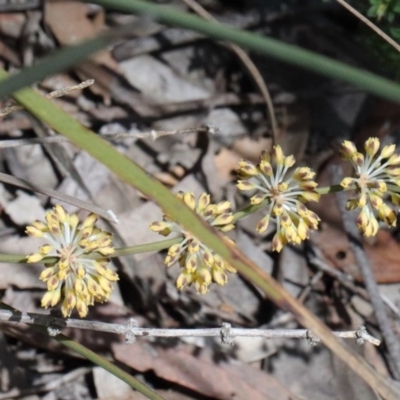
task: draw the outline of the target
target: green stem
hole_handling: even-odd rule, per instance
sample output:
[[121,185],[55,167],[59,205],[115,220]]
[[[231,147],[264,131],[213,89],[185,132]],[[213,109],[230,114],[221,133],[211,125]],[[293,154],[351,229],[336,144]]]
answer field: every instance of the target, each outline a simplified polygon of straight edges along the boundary
[[[116,10],[148,15],[162,23],[198,31],[216,39],[232,42],[240,46],[257,52],[265,56],[273,57],[284,62],[310,70],[330,78],[340,79],[381,97],[400,103],[400,86],[394,82],[367,71],[350,66],[329,58],[274,39],[239,30],[226,25],[207,22],[195,16],[175,10],[174,8],[137,0],[97,0],[96,3]],[[34,65],[11,77],[0,85],[0,98],[9,95],[23,87],[42,80],[51,75],[64,70],[81,61],[92,53],[106,47],[113,40],[134,29],[130,26],[108,31],[108,32],[78,45],[64,48],[39,61]]]
[[[118,248],[109,258],[117,257],[149,252],[158,251],[168,248],[175,244],[179,243],[182,239],[181,237],[177,237],[171,239],[133,246]],[[263,202],[257,205],[249,205],[238,211],[233,214],[234,216],[233,223],[263,208],[267,203],[266,199]],[[0,254],[0,263],[27,263],[26,255],[16,254]],[[317,188],[316,191],[322,195],[341,191],[345,190],[342,186],[338,185]],[[59,260],[55,257],[45,257],[39,262],[51,264]],[[88,258],[98,258],[98,254],[88,255]]]
[[156,242],[146,244],[127,247],[116,249],[115,253],[109,257],[116,257],[129,255],[148,252],[157,251],[165,249],[170,247],[173,245],[178,243],[182,241],[182,236],[174,238]]
[[[263,202],[257,205],[249,205],[238,211],[233,214],[234,218],[233,222],[235,222],[245,217],[250,214],[259,210],[263,208],[268,202],[269,201],[265,200]],[[333,186],[320,187],[315,189],[315,191],[322,195],[339,192],[346,190],[340,185],[331,185]]]
[[255,212],[263,208],[268,202],[269,201],[265,200],[264,201],[257,205],[253,205],[251,204],[238,211],[237,211],[233,214],[234,218],[232,222],[234,223],[250,214]]
[[[278,306],[287,311],[292,312],[298,322],[312,331],[314,335],[318,337],[343,361],[357,374],[361,377],[384,398],[398,400],[400,396],[400,391],[389,381],[383,378],[378,374],[355,352],[340,344],[330,330],[315,316],[293,297],[269,275],[247,257],[236,247],[226,243],[221,234],[211,227],[199,216],[181,202],[161,183],[147,173],[132,160],[122,155],[114,148],[100,137],[81,125],[78,121],[64,113],[53,104],[30,89],[25,89],[14,94],[18,102],[30,111],[38,118],[60,133],[67,137],[76,145],[83,149],[94,158],[106,166],[122,180],[128,183],[161,206],[164,212],[184,228],[190,231],[206,246],[218,254],[249,281],[257,286]],[[6,73],[0,68],[0,79],[5,79]]]
[[[107,8],[123,12],[147,15],[159,22],[200,32],[209,37],[234,43],[240,46],[277,59],[289,64],[304,68],[325,76],[339,79],[357,86],[369,92],[400,103],[400,86],[396,83],[388,80],[365,70],[350,66],[322,55],[270,38],[239,30],[223,24],[207,22],[196,16],[181,12],[170,6],[164,6],[141,0],[95,0],[94,2]],[[90,3],[94,0],[84,0]]]
[[340,192],[346,190],[340,185],[331,185],[333,186],[319,187],[314,190],[320,194],[320,195],[324,195],[326,194]]
[[124,371],[114,364],[82,345],[74,341],[65,335],[59,334],[53,338],[61,344],[77,353],[86,359],[101,367],[113,375],[117,377],[126,383],[134,389],[138,391],[151,400],[165,400],[165,398],[161,396],[131,375]]
[[15,264],[22,263],[27,263],[27,257],[26,255],[16,254],[0,254],[0,263],[11,263]]
[[[174,238],[156,242],[141,245],[125,247],[117,249],[109,258],[129,255],[141,253],[157,251],[162,250],[168,248],[173,245],[178,243],[182,240],[180,236],[176,238]],[[0,254],[0,263],[27,263],[27,259],[26,255],[14,254]],[[56,257],[45,257],[39,262],[49,264],[57,262],[59,259]],[[94,259],[99,258],[98,254],[91,254],[86,257]]]
[[[144,384],[115,365],[84,346],[74,341],[68,337],[62,334],[60,334],[51,337],[61,344],[77,353],[84,358],[101,367],[126,383],[134,389],[138,391],[151,400],[165,400],[164,398],[149,388]],[[0,309],[11,311],[14,313],[20,313],[20,311],[0,301]],[[33,329],[48,336],[48,331],[45,327],[41,326],[32,325]],[[14,317],[12,321],[18,322]]]

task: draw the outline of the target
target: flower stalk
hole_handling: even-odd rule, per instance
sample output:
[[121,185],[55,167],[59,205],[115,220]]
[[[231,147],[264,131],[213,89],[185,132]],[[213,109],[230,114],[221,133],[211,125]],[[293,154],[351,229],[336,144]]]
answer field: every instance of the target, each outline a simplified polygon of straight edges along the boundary
[[[272,222],[276,230],[272,240],[272,250],[279,252],[288,243],[299,244],[307,238],[312,230],[318,229],[319,217],[304,204],[309,201],[319,201],[321,195],[342,191],[352,191],[353,195],[347,203],[347,210],[361,209],[356,225],[365,236],[375,236],[379,228],[379,219],[389,227],[395,226],[397,221],[396,207],[400,206],[400,155],[395,154],[395,145],[386,145],[381,150],[378,138],[369,138],[364,145],[365,154],[358,152],[354,143],[344,140],[340,153],[343,158],[351,163],[354,171],[353,176],[345,177],[339,184],[319,188],[314,180],[315,174],[309,167],[296,167],[293,155],[285,156],[279,145],[273,147],[271,153],[262,152],[257,166],[246,160],[239,161],[237,186],[239,190],[252,192],[249,205],[233,214],[229,201],[212,204],[209,194],[204,193],[196,200],[194,193],[180,192],[176,195],[179,200],[194,211],[212,226],[223,233],[231,231],[237,221],[257,211],[265,210],[265,214],[255,227],[258,233],[266,232]],[[80,224],[76,214],[69,215],[58,205],[46,214],[46,222],[36,221],[26,228],[27,235],[44,238],[48,242],[40,247],[39,251],[28,256],[0,254],[0,262],[23,263],[42,263],[46,266],[39,278],[47,284],[47,291],[42,299],[42,306],[46,308],[62,302],[61,311],[66,318],[76,309],[81,317],[87,316],[88,306],[109,300],[113,285],[118,279],[118,275],[108,266],[110,258],[146,252],[168,249],[165,264],[169,267],[177,262],[182,270],[176,281],[177,288],[181,290],[187,286],[193,285],[198,293],[206,294],[211,284],[226,285],[229,274],[237,272],[217,254],[208,248],[189,231],[184,229],[169,216],[164,215],[162,220],[151,224],[150,229],[164,236],[174,233],[176,237],[162,241],[117,249],[113,248],[111,234],[94,227],[97,216],[91,214]],[[225,236],[224,240],[234,245],[233,240]]]

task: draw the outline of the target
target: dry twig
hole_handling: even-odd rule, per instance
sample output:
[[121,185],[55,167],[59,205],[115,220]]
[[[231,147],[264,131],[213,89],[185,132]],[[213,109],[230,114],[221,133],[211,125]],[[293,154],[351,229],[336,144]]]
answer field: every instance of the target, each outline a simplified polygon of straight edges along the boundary
[[218,132],[219,128],[209,125],[201,125],[201,126],[190,128],[179,129],[167,131],[159,131],[153,130],[146,132],[136,132],[118,133],[102,134],[103,137],[113,140],[117,140],[126,138],[143,139],[150,139],[154,141],[160,137],[181,134],[189,134],[193,133],[206,134],[214,134]]
[[318,254],[315,256],[311,256],[308,261],[309,263],[320,271],[336,280],[345,288],[354,294],[358,295],[365,300],[369,301],[369,296],[367,292],[362,288],[357,286],[351,278],[347,275],[331,267],[326,263],[322,260],[320,255],[318,255],[319,249],[313,247],[313,250]]
[[[53,336],[59,334],[61,329],[66,327],[86,330],[90,330],[113,333],[125,336],[127,342],[133,343],[136,337],[162,337],[166,338],[187,337],[220,337],[223,343],[232,343],[235,337],[263,337],[267,339],[279,338],[302,339],[308,339],[312,345],[318,343],[319,339],[315,337],[306,329],[255,329],[233,328],[229,323],[225,323],[219,328],[179,329],[146,328],[138,327],[135,319],[130,319],[128,325],[108,323],[76,319],[66,319],[58,318],[48,315],[38,314],[7,310],[2,309],[0,312],[0,321],[5,322],[12,322],[43,326],[47,327],[50,335]],[[364,327],[360,327],[357,331],[332,332],[338,337],[345,339],[356,339],[357,344],[362,344],[367,341],[377,346],[381,343],[379,340],[368,333]]]
[[[45,95],[46,99],[52,99],[64,96],[76,90],[81,90],[93,84],[94,80],[93,79],[89,79],[79,84],[70,86],[60,89],[56,90]],[[0,117],[3,117],[13,112],[18,111],[23,109],[23,107],[19,105],[14,105],[1,109],[0,110]]]
[[61,375],[61,376],[43,384],[31,387],[26,389],[22,389],[15,387],[8,392],[4,393],[0,393],[0,400],[9,400],[15,398],[23,398],[31,396],[32,397],[38,397],[31,395],[36,395],[40,393],[54,391],[62,385],[75,380],[79,377],[83,375],[87,374],[91,372],[91,368],[87,367],[81,367],[71,371]]
[[[378,324],[387,347],[392,366],[393,375],[398,379],[400,378],[400,343],[393,330],[391,321],[386,311],[386,307],[380,294],[378,286],[376,282],[367,256],[363,248],[361,235],[357,227],[355,219],[348,216],[348,212],[346,206],[347,197],[345,192],[338,192],[336,195],[343,222],[345,232],[347,233],[351,249],[354,255],[361,272],[364,282],[366,288],[370,297],[371,304],[373,308]],[[340,182],[342,177],[342,171],[338,169],[334,173],[334,182]]]
[[76,198],[59,192],[51,189],[41,187],[23,180],[4,173],[0,173],[0,181],[26,190],[30,190],[56,199],[66,203],[94,213],[103,218],[114,223],[119,223],[118,219],[113,211],[104,209],[100,207],[82,200]]
[[[153,130],[145,132],[134,132],[112,133],[105,133],[101,136],[108,140],[137,139],[150,139],[154,141],[161,137],[172,135],[196,133],[203,134],[214,134],[218,132],[219,128],[208,125],[201,125],[203,126],[181,129],[166,131],[159,131]],[[0,149],[5,148],[19,147],[25,145],[60,143],[69,141],[69,139],[64,136],[59,135],[50,136],[41,138],[31,138],[27,139],[23,138],[19,139],[4,140],[0,141]]]
[[367,18],[362,14],[355,9],[349,4],[344,0],[335,0],[359,19],[376,33],[380,36],[399,52],[400,52],[400,45],[384,32]]
[[[359,296],[365,300],[370,302],[370,297],[367,291],[361,287],[357,286],[354,282],[351,277],[331,267],[323,261],[317,253],[317,256],[310,257],[309,262],[311,264],[322,272],[330,276],[338,281],[341,285],[354,294]],[[388,308],[400,319],[400,311],[398,307],[386,296],[380,293],[381,298]],[[321,252],[315,248],[314,251]]]

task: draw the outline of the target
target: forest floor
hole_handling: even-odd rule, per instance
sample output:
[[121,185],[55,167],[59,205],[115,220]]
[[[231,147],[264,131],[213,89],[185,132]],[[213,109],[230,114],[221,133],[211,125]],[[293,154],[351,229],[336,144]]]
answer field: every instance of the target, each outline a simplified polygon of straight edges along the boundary
[[[11,73],[29,65],[58,48],[80,42],[118,24],[131,23],[135,33],[67,71],[47,78],[36,87],[43,94],[94,78],[95,84],[53,100],[59,107],[110,142],[117,149],[173,191],[208,192],[215,203],[228,199],[236,210],[248,204],[250,198],[236,189],[238,163],[242,158],[257,164],[261,150],[271,151],[275,139],[287,155],[293,154],[299,165],[308,165],[316,172],[319,185],[331,185],[330,167],[341,164],[336,151],[344,139],[351,140],[361,147],[369,136],[377,136],[384,143],[398,142],[399,106],[374,98],[353,87],[253,54],[249,54],[271,95],[277,125],[275,130],[263,95],[255,82],[255,75],[232,48],[194,32],[163,26],[149,20],[105,11],[94,5],[63,1],[46,3],[46,8],[0,13],[0,65]],[[62,332],[121,366],[167,399],[252,399],[291,400],[377,399],[376,395],[322,345],[312,346],[304,339],[236,338],[233,346],[222,344],[219,338],[139,339],[128,347],[123,336],[99,331],[67,328]],[[279,254],[271,250],[274,226],[261,235],[254,230],[264,211],[259,211],[239,221],[231,235],[240,249],[335,331],[349,331],[364,325],[373,337],[382,338],[355,259],[349,247],[334,193],[311,207],[321,218],[320,228],[301,246],[286,245]],[[140,327],[173,328],[221,327],[224,322],[242,328],[293,329],[301,328],[293,316],[277,308],[239,275],[230,274],[226,286],[211,285],[208,294],[200,295],[191,287],[178,292],[175,283],[180,267],[166,268],[164,251],[121,257],[113,262],[121,277],[108,303],[91,306],[87,320],[124,324],[134,317]],[[116,247],[133,246],[162,240],[148,225],[163,218],[161,209],[81,150],[67,142],[6,145],[11,140],[49,137],[55,133],[22,109],[0,120],[0,171],[40,186],[90,202],[117,214],[120,224],[100,223],[114,234]],[[22,324],[2,324],[0,332],[0,399],[142,399],[141,395],[104,370],[80,358],[51,339]],[[220,21],[288,42],[375,72],[381,72],[360,42],[358,22],[336,3],[276,1],[262,8],[251,2],[246,6],[213,0],[199,2]],[[60,201],[0,181],[0,253],[27,254],[34,252],[41,241],[24,233],[26,227]],[[400,248],[398,230],[382,228],[374,239],[364,240],[364,247],[397,334],[400,330]],[[39,306],[46,287],[38,278],[43,265],[0,263],[0,288],[3,302],[23,312],[50,313]],[[391,377],[386,351],[369,343],[356,348],[381,375]],[[87,212],[63,203],[67,210],[85,216]],[[187,9],[186,2],[173,1],[173,5]]]

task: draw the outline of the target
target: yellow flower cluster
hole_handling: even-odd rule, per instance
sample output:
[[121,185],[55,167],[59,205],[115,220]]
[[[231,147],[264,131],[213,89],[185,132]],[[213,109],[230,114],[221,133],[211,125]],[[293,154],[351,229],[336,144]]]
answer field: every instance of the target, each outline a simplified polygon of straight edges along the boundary
[[[26,258],[29,263],[44,262],[46,267],[39,278],[47,284],[47,290],[42,299],[42,306],[46,308],[61,302],[61,310],[64,316],[69,317],[75,308],[81,317],[87,316],[89,305],[108,300],[112,291],[113,283],[119,279],[115,271],[109,268],[109,257],[114,251],[111,234],[95,227],[97,217],[91,213],[81,224],[76,214],[69,214],[58,204],[46,214],[46,222],[36,221],[26,228],[26,233],[31,236],[43,238],[48,242]],[[256,229],[260,234],[266,231],[271,221],[277,225],[272,242],[272,250],[280,252],[287,243],[299,244],[309,237],[310,231],[318,229],[320,218],[303,204],[309,201],[319,201],[320,195],[314,180],[315,174],[309,167],[291,168],[296,164],[293,155],[285,156],[281,147],[276,144],[270,153],[263,151],[257,165],[245,160],[239,161],[237,188],[243,191],[253,191],[250,204],[266,208],[265,216],[257,223]],[[347,210],[361,209],[356,224],[366,237],[375,235],[379,229],[378,218],[390,226],[395,226],[397,221],[396,211],[385,201],[385,196],[390,195],[393,206],[400,206],[400,155],[395,153],[395,145],[384,146],[381,150],[378,138],[369,138],[364,145],[365,155],[357,151],[355,144],[344,140],[341,150],[342,157],[351,162],[356,176],[343,178],[341,185],[344,190],[354,190],[356,195],[347,202]],[[190,231],[183,228],[168,215],[163,215],[163,221],[153,222],[150,229],[164,236],[176,233],[180,242],[169,247],[165,262],[168,267],[178,262],[182,270],[176,281],[176,287],[180,290],[193,284],[198,293],[205,294],[213,282],[219,285],[226,285],[228,278],[227,272],[236,273],[235,269],[214,252],[198,240]],[[209,194],[204,193],[197,199],[192,192],[178,192],[177,198],[211,225],[223,233],[234,229],[234,217],[228,200],[212,205]],[[227,243],[234,244],[231,239],[224,237]]]
[[392,203],[396,206],[400,206],[400,154],[394,154],[395,150],[395,144],[384,146],[379,153],[380,143],[379,138],[369,138],[364,145],[365,151],[365,157],[362,153],[358,152],[354,143],[349,141],[344,141],[341,150],[341,154],[344,159],[350,161],[355,171],[355,177],[347,177],[342,180],[341,185],[344,189],[349,190],[354,189],[357,197],[350,199],[347,203],[347,209],[352,210],[358,208],[362,209],[356,221],[358,227],[365,236],[375,236],[379,228],[377,218],[385,222],[389,227],[396,226],[397,218],[395,211],[384,201],[385,194],[390,195]]
[[266,202],[267,213],[258,223],[256,229],[259,233],[265,232],[271,219],[276,223],[277,231],[272,242],[272,249],[279,252],[285,244],[290,243],[299,244],[309,236],[309,231],[318,228],[319,217],[302,203],[309,201],[319,201],[320,196],[316,191],[317,184],[313,179],[315,174],[309,167],[300,167],[295,169],[293,173],[287,172],[295,163],[295,158],[291,155],[285,156],[281,147],[278,145],[273,147],[271,154],[264,151],[261,154],[259,163],[255,165],[242,159],[239,164],[237,188],[244,191],[257,190],[256,194],[251,197],[251,204],[256,205]]
[[[90,214],[81,225],[76,214],[68,214],[61,205],[56,205],[53,210],[48,211],[45,218],[47,222],[34,221],[31,226],[27,226],[26,231],[29,236],[44,238],[48,243],[40,247],[39,252],[31,254],[27,258],[29,263],[41,262],[46,257],[56,258],[47,264],[39,278],[47,284],[47,291],[40,302],[43,307],[55,306],[58,302],[62,301],[61,311],[64,317],[69,317],[75,307],[81,317],[86,317],[88,310],[88,306],[93,305],[95,301],[102,302],[108,300],[113,288],[112,283],[119,279],[116,272],[108,268],[109,260],[107,256],[111,255],[114,251],[111,234],[94,227],[97,218],[95,214]],[[88,258],[89,254],[93,258]]]
[[[169,217],[164,214],[163,221],[155,222],[150,225],[150,229],[164,236],[168,236],[172,231],[182,235],[182,241],[170,247],[165,260],[166,266],[171,266],[178,261],[183,270],[176,280],[176,286],[181,291],[185,286],[194,284],[197,292],[203,294],[209,290],[209,285],[213,282],[224,286],[227,282],[227,272],[236,273],[235,269],[224,261],[220,256],[199,241],[187,231],[182,228]],[[210,195],[205,193],[200,196],[197,202],[193,193],[189,192],[177,192],[177,198],[179,199],[191,209],[213,226],[223,232],[227,232],[234,228],[230,203],[227,200],[216,204],[210,204]],[[231,239],[225,237],[227,242],[234,243]]]

